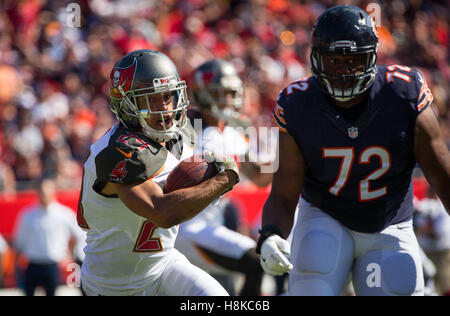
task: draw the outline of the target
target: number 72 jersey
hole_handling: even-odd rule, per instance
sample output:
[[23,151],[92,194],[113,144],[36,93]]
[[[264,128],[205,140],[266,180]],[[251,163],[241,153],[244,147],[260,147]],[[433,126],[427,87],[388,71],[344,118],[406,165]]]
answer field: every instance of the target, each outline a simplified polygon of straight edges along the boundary
[[390,225],[411,219],[413,211],[412,171],[415,165],[414,154],[414,132],[417,115],[431,104],[433,97],[422,76],[417,70],[404,66],[379,66],[364,109],[355,122],[350,122],[335,107],[321,90],[315,77],[304,78],[292,84],[280,93],[273,114],[274,121],[282,133],[288,133],[294,138],[304,157],[307,167],[302,193],[303,198],[324,211],[352,230],[369,233],[377,232]]

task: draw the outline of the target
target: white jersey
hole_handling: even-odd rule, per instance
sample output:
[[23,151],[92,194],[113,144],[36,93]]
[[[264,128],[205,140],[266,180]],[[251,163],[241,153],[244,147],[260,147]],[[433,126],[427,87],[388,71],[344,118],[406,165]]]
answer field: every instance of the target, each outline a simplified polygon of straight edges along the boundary
[[431,224],[435,236],[429,236],[425,234],[418,234],[418,239],[419,243],[426,252],[442,251],[450,249],[450,217],[447,213],[441,201],[437,199],[426,198],[421,201],[416,203],[416,208],[418,212],[415,218],[416,226],[426,226]]
[[105,196],[100,193],[107,182],[128,183],[151,180],[162,187],[168,175],[180,161],[193,155],[193,149],[186,136],[178,137],[178,143],[184,146],[173,145],[171,153],[165,148],[117,124],[110,129],[107,133],[91,146],[89,156],[84,166],[84,174],[78,214],[79,225],[87,231],[84,263],[82,267],[82,282],[99,289],[106,295],[122,294],[131,295],[148,286],[149,282],[158,282],[166,264],[167,253],[173,249],[178,230],[178,226],[165,229],[157,227],[149,221],[129,210],[117,196]]
[[216,154],[224,156],[243,156],[247,154],[249,150],[249,143],[243,134],[236,129],[227,125],[222,131],[216,127],[207,127],[202,131],[202,135],[197,135],[196,152],[210,151]]
[[[249,145],[244,135],[234,128],[227,126],[222,131],[215,127],[208,127],[203,130],[201,135],[197,135],[197,141],[195,145],[195,152],[197,153],[209,151],[220,156],[232,156],[237,158],[242,157],[242,158],[249,152]],[[222,225],[223,223],[223,214],[225,207],[224,203],[216,203],[208,206],[208,207],[194,218],[193,220],[197,220],[202,219],[211,224]]]

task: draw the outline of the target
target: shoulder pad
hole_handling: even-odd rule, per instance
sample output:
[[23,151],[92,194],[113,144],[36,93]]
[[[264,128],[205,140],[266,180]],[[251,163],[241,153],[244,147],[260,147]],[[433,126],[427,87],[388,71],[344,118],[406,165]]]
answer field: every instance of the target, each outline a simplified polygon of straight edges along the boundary
[[277,99],[277,101],[273,110],[272,117],[274,124],[278,127],[281,132],[287,133],[287,123],[285,113],[285,108],[280,104],[286,105],[286,104],[282,98],[279,97],[282,95],[283,91],[282,91]]
[[290,84],[290,85],[280,92],[277,98],[275,107],[274,107],[272,119],[281,132],[287,133],[288,127],[287,113],[290,107],[294,105],[298,106],[298,105],[302,104],[301,97],[305,95],[308,91],[310,86],[310,81],[311,77],[306,77],[301,79]]
[[145,181],[151,178],[161,170],[167,157],[167,150],[163,147],[149,140],[142,136],[135,134],[129,130],[124,128],[119,128],[112,136],[107,147],[96,156],[95,160],[97,175],[97,181],[103,182],[132,183],[141,181]]
[[386,84],[390,85],[396,95],[402,99],[409,102],[413,111],[418,112],[422,111],[432,103],[433,97],[429,88],[422,74],[416,69],[405,66],[397,65],[392,65],[378,68],[384,73]]
[[177,132],[182,136],[183,142],[183,143],[189,146],[190,147],[194,147],[196,140],[196,134],[194,129],[190,121],[188,120],[185,126],[180,130]]
[[414,95],[413,103],[412,105],[414,110],[418,112],[421,112],[431,105],[433,101],[433,96],[430,89],[429,88],[425,79],[421,73],[418,70],[414,69],[416,76],[415,75],[416,82],[415,82],[417,94]]
[[293,82],[283,90],[280,93],[278,97],[277,101],[283,99],[287,102],[288,102],[292,99],[298,97],[303,94],[304,94],[309,90],[310,86],[310,79],[313,77],[305,77]]

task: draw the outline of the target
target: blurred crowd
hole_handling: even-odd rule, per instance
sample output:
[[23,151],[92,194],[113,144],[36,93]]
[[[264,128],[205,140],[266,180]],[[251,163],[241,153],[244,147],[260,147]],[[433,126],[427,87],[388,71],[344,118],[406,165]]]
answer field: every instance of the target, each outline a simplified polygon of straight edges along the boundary
[[[218,1],[198,0],[1,0],[0,7],[0,192],[11,192],[33,188],[42,177],[54,178],[59,189],[80,188],[83,162],[88,154],[90,144],[107,130],[116,121],[109,108],[107,86],[111,68],[124,54],[135,49],[148,48],[157,49],[169,55],[177,66],[182,78],[188,81],[192,70],[201,63],[213,57],[226,58],[234,63],[245,82],[245,103],[243,111],[257,126],[271,126],[270,115],[278,92],[293,80],[309,75],[309,37],[312,26],[319,14],[332,5],[347,3],[366,8],[371,1],[338,1],[250,0],[244,1],[222,0]],[[378,64],[397,64],[417,67],[423,72],[434,95],[434,102],[450,146],[449,49],[449,11],[445,1],[413,0],[380,1],[379,28],[380,41]]]

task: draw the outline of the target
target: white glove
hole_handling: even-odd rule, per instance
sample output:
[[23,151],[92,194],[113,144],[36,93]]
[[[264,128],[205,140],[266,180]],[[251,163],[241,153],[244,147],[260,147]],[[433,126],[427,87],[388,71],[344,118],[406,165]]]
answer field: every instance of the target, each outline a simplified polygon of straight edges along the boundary
[[233,158],[234,157],[228,156],[221,156],[208,151],[203,152],[204,158],[208,163],[214,163],[218,172],[222,172],[226,170],[231,170],[235,172],[237,174],[238,178],[238,183],[239,181],[239,169],[237,164]]
[[290,271],[293,267],[289,260],[290,254],[290,244],[279,236],[277,235],[272,235],[266,239],[263,243],[261,247],[260,263],[266,273],[273,275],[282,275]]

